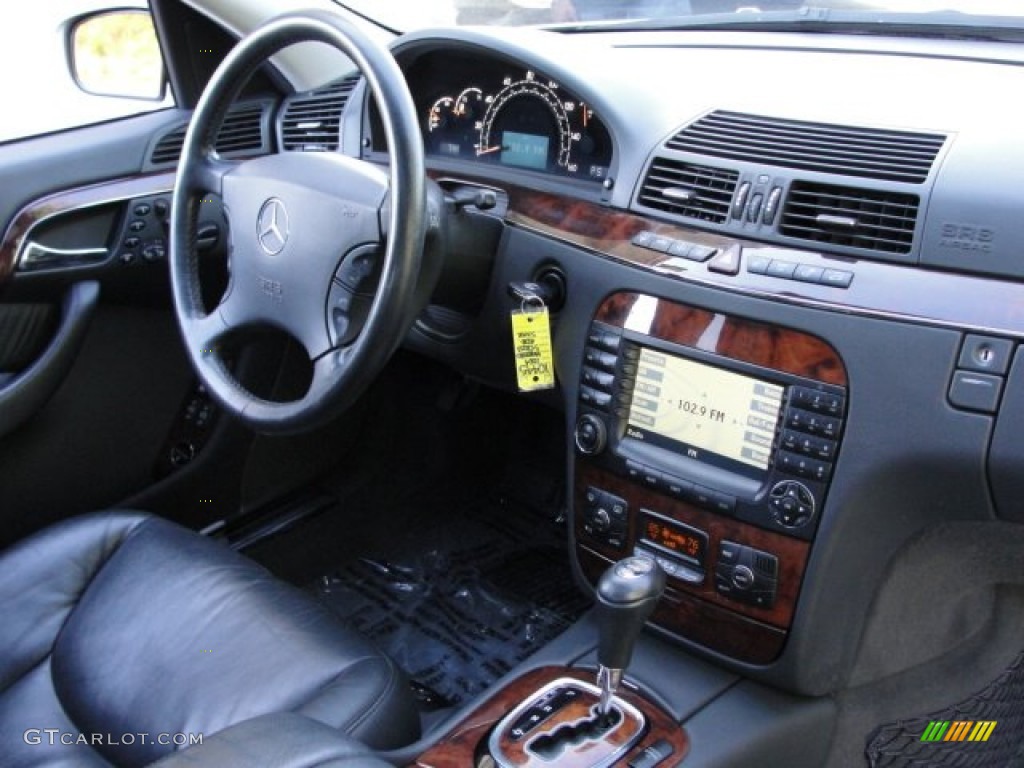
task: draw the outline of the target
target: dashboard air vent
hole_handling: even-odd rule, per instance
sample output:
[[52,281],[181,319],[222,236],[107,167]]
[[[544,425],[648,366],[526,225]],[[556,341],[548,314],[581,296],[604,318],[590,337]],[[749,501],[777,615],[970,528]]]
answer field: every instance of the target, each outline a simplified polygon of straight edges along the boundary
[[[268,149],[265,131],[265,116],[267,108],[266,103],[249,103],[237,105],[230,110],[225,119],[217,138],[216,147],[218,153],[225,155],[257,154]],[[188,125],[181,125],[160,138],[150,156],[151,165],[161,165],[176,164],[180,157]]]
[[911,250],[919,206],[919,197],[908,194],[798,181],[793,183],[783,213],[779,232],[789,237],[883,253],[906,254]]
[[727,221],[739,174],[735,171],[677,161],[662,157],[655,157],[639,194],[638,202],[644,206],[682,217],[719,224]]
[[927,179],[933,164],[946,139],[945,135],[878,129],[780,119],[716,110],[688,126],[666,143],[669,149],[708,156],[753,162],[764,165],[898,182],[921,183]]
[[348,101],[359,80],[359,76],[351,76],[320,89],[296,95],[290,98],[284,108],[280,122],[282,148],[286,151],[333,151],[339,148],[341,117]]

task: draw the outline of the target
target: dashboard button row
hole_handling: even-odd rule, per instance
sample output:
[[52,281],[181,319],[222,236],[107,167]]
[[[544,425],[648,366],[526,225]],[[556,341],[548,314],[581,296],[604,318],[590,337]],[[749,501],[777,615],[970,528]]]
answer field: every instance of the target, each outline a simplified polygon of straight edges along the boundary
[[840,419],[815,413],[792,407],[787,410],[785,426],[789,429],[832,440],[838,439],[842,423]]
[[682,501],[725,514],[734,513],[736,506],[736,498],[666,473],[660,472],[637,462],[626,461],[626,475],[632,480],[651,489],[665,493]]
[[838,443],[834,441],[788,430],[784,430],[781,437],[780,444],[784,450],[793,453],[798,453],[819,460],[829,462],[834,461]]
[[704,262],[710,259],[717,253],[717,249],[691,242],[660,236],[653,232],[644,230],[633,236],[632,244],[638,247],[671,255],[680,258],[696,262]]
[[756,274],[801,282],[845,289],[852,285],[854,273],[846,270],[831,269],[781,260],[773,259],[766,256],[754,255],[747,257],[747,271],[752,274]]
[[842,416],[846,398],[842,395],[806,387],[793,387],[791,393],[791,403],[799,408],[835,417]]
[[618,353],[622,343],[621,333],[595,323],[591,327],[588,333],[587,344],[584,349],[584,364],[581,376],[579,398],[582,403],[596,409],[608,411],[612,406],[615,384],[615,372],[619,357]]

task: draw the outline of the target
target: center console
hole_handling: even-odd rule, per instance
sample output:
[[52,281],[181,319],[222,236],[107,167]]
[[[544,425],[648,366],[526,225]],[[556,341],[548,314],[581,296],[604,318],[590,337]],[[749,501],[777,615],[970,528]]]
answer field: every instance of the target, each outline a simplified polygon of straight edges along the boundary
[[847,407],[847,376],[842,362],[830,345],[808,334],[728,316],[645,295],[618,292],[603,302],[590,327],[583,359],[575,433],[574,526],[576,557],[584,575],[594,584],[610,563],[633,553],[654,558],[668,575],[668,588],[653,621],[670,632],[748,663],[769,663],[781,653],[794,612],[808,556],[841,447]]

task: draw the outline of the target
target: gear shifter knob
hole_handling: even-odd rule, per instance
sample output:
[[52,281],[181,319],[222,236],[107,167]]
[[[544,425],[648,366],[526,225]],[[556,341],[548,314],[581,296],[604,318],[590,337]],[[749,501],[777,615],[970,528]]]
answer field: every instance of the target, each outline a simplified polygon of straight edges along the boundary
[[646,621],[664,592],[666,580],[665,573],[653,559],[641,556],[633,556],[615,563],[602,576],[597,586],[597,612],[599,627],[598,663],[609,669],[624,670],[630,662],[635,642]]

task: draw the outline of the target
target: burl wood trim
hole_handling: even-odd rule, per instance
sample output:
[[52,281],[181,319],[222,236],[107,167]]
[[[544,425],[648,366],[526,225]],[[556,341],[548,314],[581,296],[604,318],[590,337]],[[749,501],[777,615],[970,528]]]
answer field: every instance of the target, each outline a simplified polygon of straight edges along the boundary
[[26,238],[36,225],[52,217],[75,210],[157,194],[168,193],[173,189],[175,174],[170,172],[119,179],[58,192],[29,203],[15,214],[0,243],[0,285],[4,282],[14,270],[16,258]]
[[[674,579],[670,582],[679,590],[784,630],[791,625],[810,550],[809,542],[762,529],[734,519],[712,513],[634,483],[582,461],[577,466],[575,489],[575,508],[580,511],[586,507],[585,493],[588,487],[593,486],[627,500],[630,505],[626,552],[631,552],[639,536],[639,509],[645,509],[706,532],[708,536],[706,579],[702,585],[690,585]],[[779,558],[779,592],[773,608],[765,609],[730,600],[718,594],[714,586],[714,574],[720,543],[724,540],[731,541],[773,554]],[[619,560],[625,552],[589,540],[583,533],[583,515],[577,514],[575,523],[577,540],[611,560]]]
[[[656,299],[657,305],[649,335],[659,339],[737,360],[834,385],[847,386],[846,368],[837,352],[823,340],[802,332],[727,315],[715,313],[664,299]],[[634,306],[640,298],[638,294],[621,292],[612,295],[603,301],[594,319],[616,327],[625,327]]]
[[[593,673],[569,668],[545,667],[527,673],[502,689],[455,727],[434,746],[419,757],[414,764],[420,768],[473,768],[480,748],[485,748],[491,730],[505,715],[544,686],[559,678],[571,678],[593,683]],[[668,740],[674,747],[673,755],[658,768],[672,768],[680,764],[689,750],[689,741],[684,729],[663,710],[634,691],[625,687],[620,690],[619,695],[642,712],[647,719],[648,729],[634,747],[613,764],[615,768],[626,768],[630,760],[645,749],[661,739]],[[559,762],[559,766],[573,767],[573,763]]]
[[[652,616],[652,623],[676,635],[740,661],[760,665],[769,664],[778,658],[785,646],[788,632],[747,617],[730,609],[724,608],[678,589],[679,583],[673,580]],[[590,583],[594,584],[614,560],[579,545],[577,555],[581,569]]]

